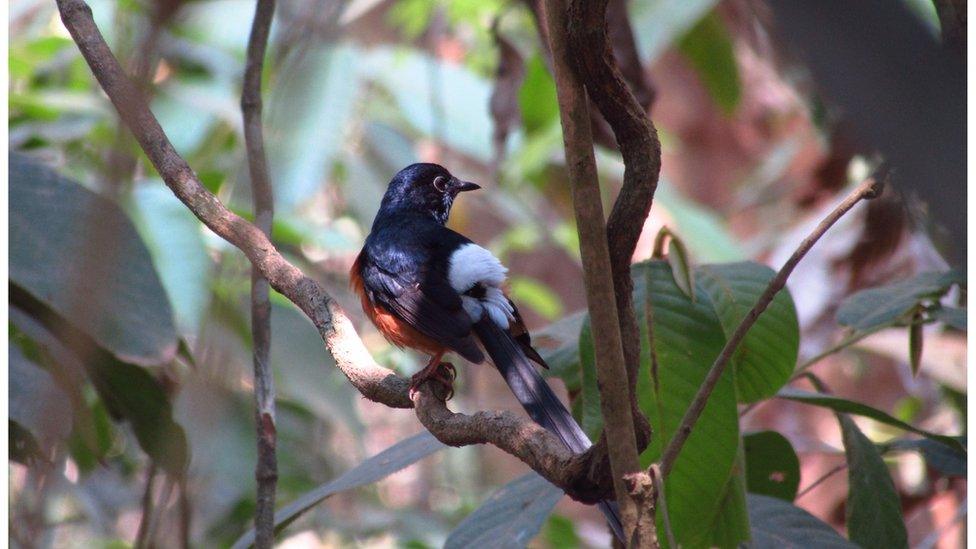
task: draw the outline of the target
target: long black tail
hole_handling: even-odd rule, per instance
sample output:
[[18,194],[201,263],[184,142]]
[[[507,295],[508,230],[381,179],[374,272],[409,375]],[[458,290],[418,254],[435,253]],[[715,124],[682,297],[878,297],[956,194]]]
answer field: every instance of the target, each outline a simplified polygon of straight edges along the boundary
[[[513,338],[495,324],[486,316],[473,327],[488,354],[515,396],[532,419],[548,430],[557,435],[567,447],[575,453],[582,453],[593,444],[581,428]],[[623,531],[617,503],[604,500],[598,504],[618,539],[623,540]]]

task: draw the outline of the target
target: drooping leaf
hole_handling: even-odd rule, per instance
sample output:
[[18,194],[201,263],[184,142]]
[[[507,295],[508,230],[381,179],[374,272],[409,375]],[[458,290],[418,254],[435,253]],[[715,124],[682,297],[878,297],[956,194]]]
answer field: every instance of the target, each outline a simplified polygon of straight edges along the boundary
[[457,549],[471,547],[488,548],[497,548],[524,547],[537,535],[558,501],[565,495],[562,491],[535,473],[529,473],[507,484],[494,493],[477,509],[466,517],[451,533],[445,543],[445,549]]
[[557,121],[559,115],[555,83],[541,56],[537,54],[530,58],[526,64],[526,74],[518,93],[518,100],[526,133],[530,135],[550,127]]
[[692,266],[690,257],[682,240],[668,230],[670,237],[670,242],[667,257],[667,261],[671,267],[676,285],[694,302],[696,298],[695,292],[696,288],[694,272]]
[[[642,464],[648,464],[659,459],[663,449],[673,436],[712,363],[723,347],[725,338],[708,294],[699,287],[698,300],[694,303],[676,286],[668,265],[662,261],[649,261],[633,266],[635,305],[642,331],[641,371],[638,380],[638,396],[641,409],[646,414],[654,433],[650,444],[641,457]],[[671,521],[677,542],[685,547],[708,546],[712,541],[712,533],[701,525],[715,523],[726,497],[738,446],[738,427],[733,370],[729,367],[720,379],[666,481],[665,489]],[[653,345],[648,347],[647,311],[653,319]]]
[[958,271],[926,272],[913,277],[880,287],[863,290],[855,293],[842,303],[837,312],[836,318],[838,323],[860,330],[866,330],[893,323],[909,314],[922,300],[939,298],[954,284],[965,283],[965,277]]
[[909,328],[909,362],[911,371],[913,376],[917,376],[921,366],[924,338],[922,320],[922,315],[920,310],[916,310],[912,317],[912,324]]
[[918,434],[941,443],[957,450],[965,451],[958,439],[950,436],[936,434],[913,426],[901,421],[882,411],[865,404],[826,394],[816,393],[801,390],[790,387],[786,387],[778,392],[777,397],[819,406],[831,409],[836,412],[846,413],[863,416],[898,428]]
[[[130,221],[116,205],[25,155],[11,152],[9,156],[10,176],[10,239],[9,274],[11,281],[53,310],[121,360],[142,365],[157,365],[174,358],[177,347],[177,336],[170,304],[147,250]],[[94,222],[101,227],[105,242],[91,243]]]
[[799,460],[790,442],[782,435],[775,431],[761,431],[747,434],[743,437],[745,453],[747,486],[749,493],[769,496],[792,502],[796,495],[800,480],[800,467]]
[[808,548],[855,549],[859,547],[841,536],[830,526],[802,509],[778,498],[757,494],[749,494],[747,497],[752,536],[750,547],[757,549],[804,549]]
[[594,342],[589,317],[586,317],[582,326],[579,339],[580,391],[578,398],[580,406],[580,423],[590,440],[598,440],[603,427],[603,419],[596,370]]
[[[772,396],[788,381],[795,368],[799,345],[799,326],[795,307],[789,292],[784,290],[778,293],[765,311],[760,316],[742,341],[733,357],[738,398],[740,402],[748,403]],[[726,338],[730,337],[758,299],[775,273],[772,269],[756,263],[744,262],[700,266],[696,271],[700,287],[710,297]]]
[[[275,514],[275,528],[278,533],[304,513],[324,500],[340,492],[374,483],[428,456],[433,453],[447,447],[437,441],[429,432],[425,431],[399,442],[376,455],[367,459],[338,477],[312,490],[279,510]],[[255,534],[253,528],[234,543],[233,548],[242,549],[253,545]]]
[[886,464],[875,446],[860,430],[851,418],[845,414],[838,413],[847,460],[849,492],[846,507],[846,522],[850,540],[864,547],[879,547],[894,548],[907,547],[907,535],[899,498]]
[[741,87],[738,68],[729,33],[718,14],[713,11],[698,21],[678,42],[678,48],[688,59],[711,97],[725,114],[731,114],[738,105],[741,95]]
[[[902,440],[892,441],[881,445],[880,452],[885,453],[892,451],[915,451],[921,453],[927,465],[947,476],[967,477],[967,452],[927,439],[919,439],[915,440]],[[965,437],[956,437],[960,444],[965,446],[966,442]]]
[[28,358],[17,344],[8,346],[9,418],[31,434],[34,442],[49,451],[55,445],[65,440],[70,432],[73,418],[69,399],[46,370]]

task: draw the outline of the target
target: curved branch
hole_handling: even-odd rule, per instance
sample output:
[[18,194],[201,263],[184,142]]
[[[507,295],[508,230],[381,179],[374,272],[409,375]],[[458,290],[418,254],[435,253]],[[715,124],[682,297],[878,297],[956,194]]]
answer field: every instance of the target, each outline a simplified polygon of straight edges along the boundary
[[414,408],[419,421],[441,442],[450,446],[459,447],[477,444],[491,444],[522,461],[552,483],[562,489],[572,498],[585,503],[593,503],[612,497],[613,487],[610,477],[604,473],[608,467],[593,467],[594,448],[583,454],[574,454],[553,434],[528,418],[506,411],[480,411],[470,415],[453,412],[432,391],[429,384],[423,384],[414,396]]

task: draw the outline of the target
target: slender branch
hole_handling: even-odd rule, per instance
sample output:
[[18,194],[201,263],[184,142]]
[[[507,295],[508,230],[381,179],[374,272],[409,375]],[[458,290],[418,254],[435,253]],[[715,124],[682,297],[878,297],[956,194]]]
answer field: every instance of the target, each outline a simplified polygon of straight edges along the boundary
[[[312,321],[341,371],[365,398],[395,408],[413,408],[414,404],[408,394],[408,381],[376,363],[358,336],[351,322],[334,299],[318,284],[285,259],[260,229],[230,211],[202,185],[185,161],[176,151],[136,88],[128,79],[93,21],[91,10],[84,0],[56,0],[62,19],[105,92],[169,188],[204,224],[220,237],[241,250],[270,285],[300,308]],[[459,431],[453,429],[457,424],[474,429],[479,421],[465,418],[489,419],[483,416],[452,416],[444,421],[426,421],[425,425],[433,435],[454,445],[488,443],[498,446],[531,466],[539,473],[582,501],[605,499],[611,490],[602,456],[590,451],[569,459],[566,449],[558,453],[553,444],[540,444],[548,435],[528,419],[510,414],[503,414],[491,422],[492,429],[482,427],[483,438],[453,438]],[[445,419],[421,409],[417,412],[419,418]]]
[[142,512],[135,540],[133,546],[137,548],[148,547],[148,540],[147,538],[149,525],[153,511],[153,486],[157,473],[156,465],[151,460],[146,473],[146,483],[141,502]]
[[[277,478],[275,396],[273,375],[270,367],[271,307],[269,295],[269,284],[256,267],[252,266],[251,287],[251,314],[253,349],[254,393],[256,409],[257,450],[258,454],[255,475],[257,490],[255,520],[255,548],[262,549],[271,548],[274,540],[274,520],[275,494]],[[265,236],[270,238],[273,221],[273,195],[263,138],[261,85],[265,54],[275,7],[275,0],[257,0],[255,12],[247,48],[247,58],[241,97],[241,106],[256,225]]]
[[[630,74],[630,81],[637,84],[633,91],[615,60],[615,55],[624,55],[629,49],[623,46],[615,48],[611,33],[622,25],[626,26],[626,4],[617,0],[569,0],[568,26],[570,54],[581,81],[585,83],[588,95],[610,126],[619,147],[625,167],[622,187],[607,221],[606,228],[617,309],[629,384],[631,408],[641,437],[641,449],[649,435],[650,428],[637,403],[636,388],[640,362],[640,331],[633,301],[633,283],[630,266],[634,251],[651,207],[661,168],[661,147],[656,130],[645,109],[645,105],[634,96],[635,89],[649,105],[654,95],[637,75]],[[615,24],[611,27],[609,22],[612,18]]]
[[788,278],[798,263],[831,226],[862,199],[870,199],[878,196],[886,179],[886,170],[882,168],[863,182],[842,201],[802,242],[770,282],[755,304],[739,324],[716,359],[683,418],[675,434],[662,455],[661,464],[662,473],[667,476],[704,408],[711,393],[731,358],[748,331],[786,283]]
[[847,463],[838,465],[828,471],[798,493],[794,499],[794,501],[804,496],[829,478],[837,473],[847,469]]
[[633,537],[637,532],[638,505],[624,483],[624,476],[640,470],[625,360],[624,356],[608,247],[585,94],[583,87],[570,65],[569,39],[566,28],[566,10],[562,0],[546,0],[546,17],[550,40],[567,164],[572,187],[573,201],[580,240],[588,307],[594,336],[598,383],[614,486],[624,525],[625,540],[632,540],[628,545],[639,546],[640,540]]

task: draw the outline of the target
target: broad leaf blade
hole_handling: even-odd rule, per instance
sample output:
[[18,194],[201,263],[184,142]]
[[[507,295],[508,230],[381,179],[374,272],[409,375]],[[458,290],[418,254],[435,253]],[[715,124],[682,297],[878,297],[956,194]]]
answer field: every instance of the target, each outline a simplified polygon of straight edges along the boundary
[[847,460],[849,489],[846,512],[848,534],[851,541],[866,547],[881,547],[892,548],[907,547],[907,533],[902,515],[900,501],[888,469],[876,447],[860,430],[847,414],[837,414],[841,427]]
[[[24,155],[11,152],[9,156],[10,168],[10,252],[9,275],[11,280],[122,360],[141,365],[156,365],[173,359],[177,348],[177,336],[169,301],[154,268],[148,251],[129,220],[116,205]],[[107,241],[96,250],[89,240],[93,221],[106,228]],[[80,308],[79,292],[95,292],[97,299],[90,299]],[[105,256],[111,256],[116,261],[104,261]],[[86,263],[90,272],[80,272]]]
[[[723,347],[725,339],[707,294],[700,292],[696,302],[692,302],[675,284],[668,265],[662,261],[649,261],[634,266],[635,300],[642,332],[642,359],[638,387],[639,403],[655,431],[651,443],[641,457],[642,464],[648,464],[659,459],[663,448],[674,434],[712,363]],[[701,524],[714,524],[727,494],[727,483],[731,477],[738,446],[738,423],[733,372],[731,368],[722,376],[666,481],[668,508],[677,542],[685,547],[708,546],[712,541],[712,533]],[[648,310],[653,321],[653,349],[648,347]],[[656,358],[656,369],[652,364],[652,356]]]
[[856,545],[843,538],[831,527],[804,510],[778,498],[755,494],[747,495],[752,537],[750,547],[757,549],[804,549],[808,548],[857,549]]
[[711,97],[725,114],[731,114],[737,106],[741,97],[741,86],[737,64],[729,34],[717,12],[712,12],[701,19],[678,42],[679,50],[687,57]]
[[786,387],[777,394],[778,397],[828,408],[837,412],[848,413],[867,417],[886,424],[921,435],[961,451],[966,451],[956,438],[949,436],[936,434],[913,426],[897,419],[882,411],[862,403],[852,401],[831,395],[809,392],[790,387]]
[[529,473],[507,484],[494,493],[477,509],[465,518],[449,536],[445,544],[445,549],[457,549],[470,547],[487,548],[497,548],[524,547],[537,535],[558,501],[565,495],[562,491],[535,473]]
[[[275,528],[278,533],[302,514],[324,500],[340,492],[374,483],[446,447],[425,431],[400,442],[361,463],[338,477],[312,490],[275,513]],[[233,548],[243,549],[252,545],[256,534],[252,529],[234,543]]]
[[922,273],[914,277],[883,286],[860,291],[850,296],[839,308],[836,316],[838,323],[860,330],[866,330],[893,323],[909,314],[922,299],[934,299],[943,295],[954,284],[966,282],[959,270],[947,272],[930,272]]
[[[789,292],[784,290],[778,293],[744,338],[733,358],[739,402],[753,402],[772,396],[787,382],[795,369],[799,345],[799,326],[795,307]],[[761,295],[775,273],[771,268],[752,262],[742,262],[701,266],[696,270],[700,288],[710,297],[726,338],[730,337]]]
[[800,480],[800,463],[795,451],[789,441],[780,433],[773,431],[762,431],[747,434],[743,437],[745,451],[747,484],[749,493],[775,497],[792,502],[796,495]]

